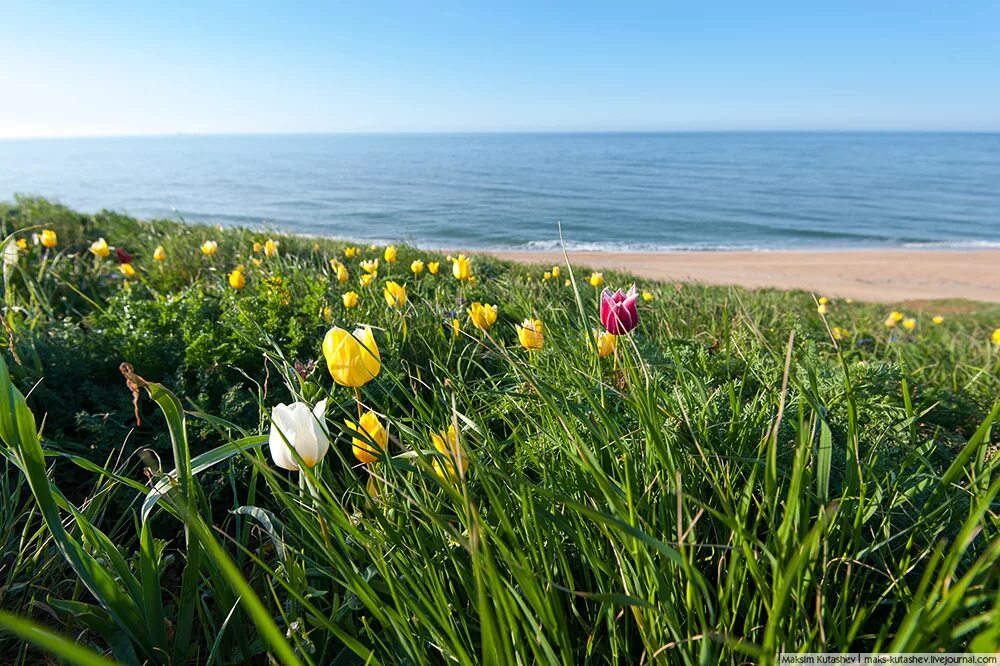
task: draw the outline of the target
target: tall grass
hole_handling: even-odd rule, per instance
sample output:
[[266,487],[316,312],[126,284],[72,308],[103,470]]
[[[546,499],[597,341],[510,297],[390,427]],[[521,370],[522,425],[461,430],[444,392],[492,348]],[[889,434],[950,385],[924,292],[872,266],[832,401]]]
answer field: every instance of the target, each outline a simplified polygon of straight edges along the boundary
[[[619,339],[615,355],[599,360],[593,346],[598,292],[578,268],[566,265],[559,279],[541,280],[542,271],[476,258],[474,286],[453,279],[443,258],[404,247],[371,288],[358,287],[358,259],[381,257],[381,248],[346,261],[342,243],[281,236],[279,257],[253,256],[250,245],[268,234],[136,221],[110,214],[86,217],[35,199],[1,209],[6,233],[38,225],[55,227],[68,242],[55,252],[27,251],[4,287],[5,316],[14,343],[0,366],[0,435],[7,467],[0,506],[2,627],[20,661],[49,652],[73,663],[98,663],[98,655],[125,663],[306,663],[514,664],[771,663],[779,651],[990,651],[1000,646],[1000,479],[994,421],[1000,412],[1000,356],[988,337],[999,318],[997,308],[955,303],[920,312],[914,332],[883,327],[888,307],[836,302],[823,317],[809,294],[647,283],[639,329]],[[350,452],[356,395],[331,381],[318,348],[327,327],[373,325],[384,368],[359,396],[390,428],[390,449],[373,465],[360,465]],[[274,467],[266,445],[270,410],[277,402],[326,400],[331,449],[322,463],[299,474]],[[122,280],[111,262],[95,262],[84,249],[98,234],[134,253],[139,279]],[[469,468],[453,477],[434,471],[447,463],[430,436],[454,426]],[[544,320],[545,346],[533,354],[519,347],[513,326],[530,315]],[[471,300],[499,303],[500,318],[487,334],[472,327],[463,311]],[[387,278],[408,284],[409,301],[403,313],[388,308],[381,292]],[[75,393],[107,390],[107,415],[95,426],[96,408]],[[409,275],[410,260],[441,259],[441,275]],[[247,288],[229,289],[225,275],[238,263],[246,266]],[[350,282],[339,286],[327,261],[336,255],[350,267]],[[47,386],[53,373],[88,378],[88,386]],[[346,310],[339,295],[350,287],[361,294],[359,307]],[[60,422],[60,408],[70,403],[91,410]],[[209,259],[196,248],[210,236],[221,250]],[[75,352],[89,362],[75,376],[70,358]],[[117,368],[123,360],[139,414]],[[80,328],[101,341],[96,350],[74,332]],[[169,249],[162,265],[150,258],[157,244]],[[607,274],[610,286],[628,286],[628,276]],[[40,415],[59,426],[50,443]],[[946,321],[935,327],[929,316],[946,308]]]

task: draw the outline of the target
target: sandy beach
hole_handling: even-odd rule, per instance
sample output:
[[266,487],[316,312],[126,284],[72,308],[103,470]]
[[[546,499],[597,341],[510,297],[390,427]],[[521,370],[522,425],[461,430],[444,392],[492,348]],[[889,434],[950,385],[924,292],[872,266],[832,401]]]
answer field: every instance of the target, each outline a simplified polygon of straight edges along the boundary
[[[801,289],[832,297],[890,303],[904,301],[961,298],[981,301],[1000,302],[1000,250],[964,251],[875,249],[850,251],[766,251],[758,252],[724,251],[644,253],[569,252],[573,265],[590,267],[599,270],[625,270],[650,279],[760,288]],[[562,264],[565,260],[560,252],[507,251],[491,253],[501,258],[525,263]]]

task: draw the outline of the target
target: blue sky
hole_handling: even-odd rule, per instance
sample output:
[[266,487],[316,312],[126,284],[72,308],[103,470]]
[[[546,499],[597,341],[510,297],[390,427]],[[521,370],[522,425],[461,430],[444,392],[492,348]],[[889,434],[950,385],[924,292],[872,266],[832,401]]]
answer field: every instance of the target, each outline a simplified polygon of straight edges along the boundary
[[59,3],[42,1],[0,3],[0,137],[246,132],[684,130],[790,129],[1000,130],[1000,1],[960,2],[853,2],[667,2],[388,2],[143,2]]

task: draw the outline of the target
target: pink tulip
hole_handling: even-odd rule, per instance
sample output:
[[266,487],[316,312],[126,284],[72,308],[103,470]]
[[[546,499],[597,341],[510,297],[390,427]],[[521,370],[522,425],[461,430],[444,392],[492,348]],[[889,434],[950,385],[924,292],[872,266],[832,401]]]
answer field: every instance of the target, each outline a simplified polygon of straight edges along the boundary
[[612,293],[607,287],[602,291],[600,306],[600,319],[607,332],[616,335],[626,334],[635,328],[638,323],[638,316],[636,304],[637,294],[634,284],[626,294],[619,289]]

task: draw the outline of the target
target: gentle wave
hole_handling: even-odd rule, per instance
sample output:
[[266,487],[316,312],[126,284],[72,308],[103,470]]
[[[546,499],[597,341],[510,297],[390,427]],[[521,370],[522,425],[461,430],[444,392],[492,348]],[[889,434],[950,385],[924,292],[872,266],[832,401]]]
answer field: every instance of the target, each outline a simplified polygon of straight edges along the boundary
[[424,247],[546,250],[559,249],[558,221],[570,249],[621,252],[894,247],[989,250],[1000,246],[1000,134],[809,133],[628,134],[206,136],[115,139],[0,141],[0,201],[22,192],[54,198],[83,211],[116,210],[144,218],[163,217],[354,239],[360,242],[396,240]]

